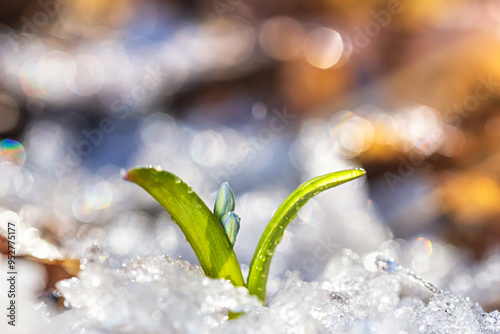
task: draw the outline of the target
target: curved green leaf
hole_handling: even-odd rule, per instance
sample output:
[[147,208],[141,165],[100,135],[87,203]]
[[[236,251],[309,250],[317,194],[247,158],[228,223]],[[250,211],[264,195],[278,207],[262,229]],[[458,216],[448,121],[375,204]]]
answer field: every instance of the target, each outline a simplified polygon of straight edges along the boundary
[[125,175],[124,179],[137,184],[143,188],[159,202],[170,214],[173,222],[177,223],[194,251],[206,275],[213,278],[224,278],[229,280],[236,286],[244,286],[244,281],[239,264],[231,244],[223,228],[212,212],[194,191],[187,184],[174,174],[150,167],[133,169]]
[[247,284],[250,294],[258,296],[264,304],[266,295],[266,285],[270,266],[274,252],[277,246],[282,240],[284,231],[289,224],[295,217],[300,208],[304,205],[313,197],[323,191],[336,186],[365,175],[367,173],[362,169],[355,169],[336,172],[317,177],[300,185],[291,195],[289,195],[277,210],[263,233],[253,257],[250,267]]

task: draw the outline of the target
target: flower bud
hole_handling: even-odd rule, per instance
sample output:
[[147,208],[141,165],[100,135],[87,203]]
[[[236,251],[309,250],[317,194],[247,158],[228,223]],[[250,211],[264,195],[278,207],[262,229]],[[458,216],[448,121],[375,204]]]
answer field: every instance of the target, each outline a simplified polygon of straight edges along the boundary
[[236,239],[240,226],[240,217],[236,214],[233,212],[229,212],[223,216],[221,222],[222,225],[232,245],[234,246]]
[[222,221],[222,217],[235,209],[235,202],[234,195],[232,191],[227,182],[224,182],[220,187],[217,196],[214,207],[214,214],[220,223]]

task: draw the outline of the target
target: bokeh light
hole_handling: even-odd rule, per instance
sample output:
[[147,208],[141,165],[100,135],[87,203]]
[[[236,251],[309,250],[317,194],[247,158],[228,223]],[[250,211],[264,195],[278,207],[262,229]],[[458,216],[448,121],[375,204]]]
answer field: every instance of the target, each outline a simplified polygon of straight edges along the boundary
[[331,28],[319,28],[309,33],[304,42],[304,51],[307,61],[312,65],[321,69],[326,69],[335,65],[339,60],[342,54],[344,48],[342,39],[339,33]]
[[15,128],[19,121],[20,117],[20,111],[17,103],[14,98],[8,95],[0,93],[0,115],[2,115],[0,122],[0,133],[6,133]]
[[225,144],[223,138],[219,134],[212,131],[207,131],[198,134],[194,137],[190,149],[193,160],[199,164],[205,166],[212,166],[217,163],[219,158],[224,154],[225,148]]
[[10,139],[5,139],[0,142],[0,165],[12,164],[21,167],[25,164],[26,156],[25,150],[22,144],[14,140]]
[[85,193],[85,199],[86,203],[90,208],[94,209],[101,210],[109,206],[113,198],[113,185],[108,182],[96,180],[86,188]]
[[66,82],[70,82],[74,80],[76,70],[76,66],[74,60],[69,54],[59,51],[50,51],[42,56],[34,69],[35,71],[34,75],[37,93],[39,98],[50,100],[58,100],[68,97],[68,91],[66,86]]
[[74,57],[73,59],[75,63],[76,71],[74,76],[67,76],[67,82],[68,87],[74,94],[82,96],[89,96],[99,91],[103,84],[105,79],[105,71],[104,67],[97,57],[86,54],[81,54]]

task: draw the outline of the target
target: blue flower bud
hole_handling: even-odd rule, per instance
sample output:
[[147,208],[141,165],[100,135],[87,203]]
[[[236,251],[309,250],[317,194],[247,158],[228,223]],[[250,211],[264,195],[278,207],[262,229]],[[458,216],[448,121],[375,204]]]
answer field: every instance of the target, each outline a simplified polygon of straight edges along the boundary
[[214,214],[220,223],[222,221],[222,217],[229,212],[234,211],[235,207],[235,202],[234,195],[232,191],[227,182],[224,182],[220,187],[217,196],[214,207]]
[[240,217],[236,214],[233,212],[229,212],[223,216],[221,222],[222,225],[232,245],[234,246],[236,239],[240,226]]

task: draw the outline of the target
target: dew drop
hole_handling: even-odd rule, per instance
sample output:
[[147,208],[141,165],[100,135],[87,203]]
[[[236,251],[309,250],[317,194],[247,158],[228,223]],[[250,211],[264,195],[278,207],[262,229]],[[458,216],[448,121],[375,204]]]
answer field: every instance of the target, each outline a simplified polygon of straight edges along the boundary
[[258,271],[263,271],[263,267],[261,266],[257,266],[256,269]]
[[263,255],[260,255],[259,258],[260,261],[265,261],[266,259],[267,258]]
[[262,287],[258,287],[257,289],[258,291],[262,291]]

